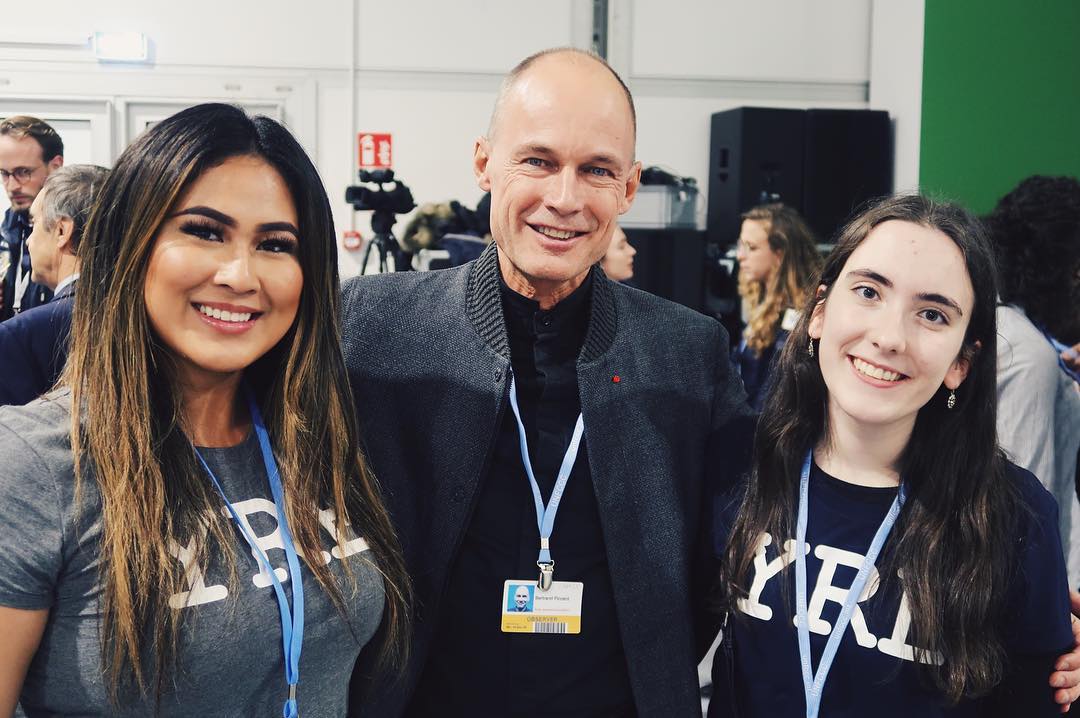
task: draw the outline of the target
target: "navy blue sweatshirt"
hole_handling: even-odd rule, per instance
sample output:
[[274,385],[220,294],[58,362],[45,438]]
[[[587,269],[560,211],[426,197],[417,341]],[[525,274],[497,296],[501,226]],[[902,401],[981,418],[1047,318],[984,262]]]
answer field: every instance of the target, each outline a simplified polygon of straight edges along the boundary
[[[900,589],[902,581],[875,582],[876,570],[867,583],[868,596],[860,602],[846,631],[822,693],[821,714],[830,718],[936,716],[1057,716],[1048,679],[1055,659],[1072,648],[1067,581],[1054,500],[1030,473],[1010,464],[1010,473],[1031,512],[1021,511],[1016,569],[1009,591],[1005,625],[998,626],[1009,654],[1009,675],[989,697],[947,707],[927,679],[910,644],[910,612]],[[726,717],[733,697],[740,717],[805,717],[805,702],[794,617],[794,540],[784,546],[784,558],[771,538],[755,563],[749,599],[741,601],[728,626],[734,634],[734,681],[723,676],[720,659],[714,665],[714,688],[709,717]],[[857,486],[829,476],[815,465],[811,471],[807,537],[807,584],[812,662],[814,671],[862,558],[896,494],[896,489]],[[715,549],[721,556],[737,510],[740,488],[716,500]],[[727,683],[734,682],[734,697]]]

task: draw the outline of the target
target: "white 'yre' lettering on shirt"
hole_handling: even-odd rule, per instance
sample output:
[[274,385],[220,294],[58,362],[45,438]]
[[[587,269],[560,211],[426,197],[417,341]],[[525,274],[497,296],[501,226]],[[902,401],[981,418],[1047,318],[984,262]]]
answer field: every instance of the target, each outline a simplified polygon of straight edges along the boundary
[[[941,654],[935,651],[918,650],[907,642],[911,621],[908,597],[903,592],[891,633],[888,637],[877,637],[871,633],[858,604],[866,601],[877,592],[880,581],[876,568],[871,568],[871,573],[851,616],[850,627],[859,646],[908,661],[939,665],[944,662]],[[833,584],[838,566],[846,566],[858,570],[864,559],[864,555],[822,544],[813,548],[814,556],[823,562],[812,592],[809,597],[807,611],[810,632],[826,636],[830,634],[832,625],[821,616],[826,603],[831,602],[843,605],[850,589]],[[783,548],[771,561],[767,560],[766,550],[774,541],[768,532],[762,534],[753,563],[753,574],[748,597],[737,602],[739,611],[759,620],[772,621],[773,609],[760,601],[762,593],[769,581],[777,576],[795,560],[796,542],[791,540],[786,541]],[[798,626],[798,618],[794,617],[792,623]],[[812,548],[807,544],[807,554]]]
[[[184,579],[187,589],[173,594],[169,599],[169,606],[175,610],[224,600],[228,595],[227,586],[219,584],[206,585],[206,575],[195,559],[195,549],[199,542],[205,540],[210,528],[204,523],[199,536],[192,537],[186,546],[182,546],[174,541],[170,542],[169,553],[181,563],[184,569]],[[256,546],[269,558],[271,549],[284,550],[284,542],[277,519],[276,507],[273,502],[262,498],[253,498],[232,504],[238,517],[255,541]],[[354,537],[339,544],[336,518],[333,509],[322,509],[318,515],[319,526],[336,542],[330,551],[321,550],[321,559],[324,565],[335,559],[340,560],[369,549],[368,544],[363,538]],[[268,515],[274,523],[273,531],[264,535],[257,535],[248,518],[259,513]],[[260,589],[272,586],[272,581],[253,551],[250,551],[260,570],[251,577],[252,584]],[[274,568],[275,575],[282,584],[289,580],[288,570],[281,566]],[[227,508],[222,507],[222,513],[228,520],[232,520]],[[345,536],[351,536],[352,532],[346,527]]]

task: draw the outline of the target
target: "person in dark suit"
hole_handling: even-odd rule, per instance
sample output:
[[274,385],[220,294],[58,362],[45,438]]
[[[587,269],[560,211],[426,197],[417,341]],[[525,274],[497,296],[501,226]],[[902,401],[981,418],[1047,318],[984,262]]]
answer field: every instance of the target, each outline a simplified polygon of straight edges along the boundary
[[[394,686],[371,685],[363,659],[353,679],[353,715],[541,715],[667,716],[701,715],[695,664],[713,635],[697,600],[707,594],[702,513],[705,472],[723,457],[723,439],[751,422],[740,381],[732,375],[724,329],[711,318],[608,279],[596,264],[607,250],[618,216],[629,208],[638,186],[640,164],[634,160],[635,117],[630,92],[603,60],[580,51],[559,49],[529,58],[510,73],[499,96],[488,134],[476,141],[473,166],[481,189],[490,190],[493,244],[473,263],[445,271],[363,277],[346,283],[343,292],[344,350],[369,460],[384,486],[415,585],[417,607],[410,669]],[[583,583],[580,634],[542,635],[502,632],[498,611],[505,584],[537,579],[538,565],[553,569],[553,582]],[[561,489],[556,522],[545,542],[537,517]]]
[[49,175],[64,164],[64,148],[62,139],[53,127],[36,117],[20,115],[7,117],[0,124],[0,181],[12,205],[4,213],[0,227],[0,317],[0,322],[18,313],[47,303],[52,295],[47,287],[31,280],[32,266],[26,240],[31,231],[28,210]]
[[108,173],[107,169],[93,165],[70,165],[54,169],[29,208],[32,230],[26,242],[33,259],[31,280],[53,292],[51,301],[20,313],[0,325],[0,404],[24,404],[35,399],[54,385],[63,368],[67,352],[67,342],[76,281],[79,275],[78,249],[87,218]]

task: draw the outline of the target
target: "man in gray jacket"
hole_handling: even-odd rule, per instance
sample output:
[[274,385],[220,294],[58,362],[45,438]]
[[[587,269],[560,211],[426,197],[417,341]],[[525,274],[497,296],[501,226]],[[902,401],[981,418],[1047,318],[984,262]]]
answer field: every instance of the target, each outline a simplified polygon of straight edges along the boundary
[[[475,142],[474,169],[480,188],[490,191],[493,245],[474,263],[448,271],[359,277],[344,286],[344,349],[369,459],[384,489],[403,544],[418,603],[410,668],[396,686],[370,686],[364,661],[354,677],[353,711],[367,715],[701,715],[695,665],[713,632],[703,609],[712,577],[705,523],[705,477],[727,454],[721,445],[750,427],[741,384],[730,372],[727,336],[717,322],[672,303],[610,281],[594,266],[605,253],[619,215],[629,208],[638,186],[641,165],[634,158],[636,123],[631,93],[608,65],[581,51],[559,50],[528,58],[508,76],[497,101],[488,134]],[[533,610],[527,617],[509,610],[516,586],[535,585]]]

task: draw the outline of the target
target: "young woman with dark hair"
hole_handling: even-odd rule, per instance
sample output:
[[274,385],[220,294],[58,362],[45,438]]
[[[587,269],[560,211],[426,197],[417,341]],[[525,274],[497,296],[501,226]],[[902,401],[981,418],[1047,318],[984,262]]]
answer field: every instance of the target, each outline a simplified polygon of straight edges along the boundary
[[748,481],[719,505],[718,531],[728,635],[714,667],[713,716],[900,716],[1052,715],[1058,713],[1048,681],[1056,657],[1072,647],[1068,593],[1054,502],[1031,474],[1010,464],[997,446],[995,423],[995,268],[989,245],[977,220],[960,208],[913,195],[879,201],[847,224],[824,267],[815,299],[803,312],[779,360],[775,385],[759,422]]
[[755,410],[760,411],[770,386],[771,372],[799,313],[811,297],[813,280],[822,264],[812,231],[796,210],[779,202],[755,207],[744,213],[737,247],[739,290],[747,318],[742,340],[732,354],[732,361],[738,369],[748,396],[748,401]]
[[337,261],[330,208],[317,172],[296,140],[278,122],[213,103],[182,111],[150,129],[122,153],[87,224],[68,364],[58,389],[26,407],[0,410],[0,545],[0,627],[5,657],[0,664],[0,714],[9,715],[18,700],[27,715],[275,715],[345,716],[348,683],[357,655],[382,621],[390,659],[404,647],[407,582],[394,533],[361,451],[340,347]]

